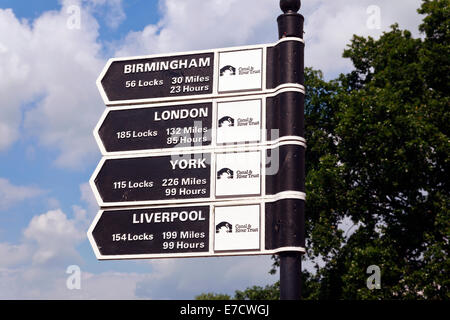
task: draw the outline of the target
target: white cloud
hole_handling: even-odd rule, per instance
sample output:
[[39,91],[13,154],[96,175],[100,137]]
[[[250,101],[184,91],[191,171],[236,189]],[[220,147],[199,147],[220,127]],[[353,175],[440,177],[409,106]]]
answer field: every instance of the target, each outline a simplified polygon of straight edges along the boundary
[[247,287],[255,285],[263,286],[274,283],[278,280],[278,276],[273,276],[268,273],[272,263],[270,256],[242,256],[240,257],[214,257],[204,258],[174,259],[152,260],[150,263],[154,277],[140,281],[136,285],[136,296],[140,298],[161,299],[193,299],[196,295],[209,292],[222,293],[233,295],[235,290],[243,290]]
[[107,26],[113,29],[117,28],[126,18],[126,15],[123,9],[122,0],[90,0],[87,5],[95,11],[102,13],[104,13]]
[[0,269],[3,268],[10,267],[21,264],[29,259],[29,257],[31,254],[31,248],[24,244],[14,245],[7,243],[0,243]]
[[[401,28],[409,29],[416,37],[420,35],[417,30],[422,18],[416,11],[421,4],[421,0],[402,0],[398,1],[382,0],[337,0],[333,1],[317,0],[312,0],[304,3],[300,12],[305,16],[305,65],[323,70],[326,78],[331,78],[342,72],[348,72],[351,67],[351,60],[342,58],[343,51],[350,42],[353,35],[379,37],[383,31],[389,31],[391,25],[398,22]],[[372,11],[367,12],[368,6],[377,6],[380,10],[380,28],[368,28],[367,21],[371,17]]]
[[[278,1],[266,0],[250,0],[246,1],[230,0],[214,0],[206,2],[202,0],[161,0],[162,17],[158,24],[146,26],[142,31],[130,32],[123,43],[117,45],[116,56],[128,56],[167,52],[182,51],[275,42],[278,36],[276,18],[281,12],[278,6]],[[379,37],[383,31],[388,31],[391,24],[398,22],[401,28],[409,29],[418,37],[417,27],[421,20],[416,11],[420,4],[420,0],[403,0],[399,1],[379,0],[338,0],[332,1],[312,0],[304,2],[300,11],[305,17],[305,65],[323,70],[327,78],[334,77],[339,73],[349,71],[351,67],[350,60],[342,58],[342,54],[354,34],[365,36]],[[380,29],[367,28],[367,21],[370,17],[366,9],[373,4],[380,8]]]
[[27,46],[31,39],[31,30],[25,21],[22,25],[16,18],[11,9],[4,10],[0,9],[0,151],[5,150],[7,148],[19,138],[19,128],[21,120],[21,114],[19,108],[21,102],[24,96],[30,97],[36,90],[38,84],[34,82],[27,83],[31,73],[29,62],[22,56],[21,52],[28,51]]
[[[75,11],[69,9],[74,9],[75,6],[86,11],[90,14],[93,14],[105,20],[106,25],[110,28],[113,29],[117,28],[126,18],[126,15],[124,11],[123,6],[122,0],[61,0],[63,8],[67,8],[66,12],[74,15]],[[82,13],[86,15],[86,12]]]
[[61,151],[60,155],[56,160],[57,164],[67,167],[79,166],[98,153],[91,133],[96,121],[104,107],[101,102],[95,84],[95,80],[103,64],[102,60],[98,58],[100,47],[96,42],[98,25],[88,12],[82,11],[81,30],[67,29],[66,24],[67,16],[63,8],[59,13],[44,14],[34,22],[33,31],[33,42],[36,46],[32,51],[35,57],[34,71],[37,75],[37,79],[43,82],[46,95],[36,107],[25,114],[24,127],[39,137],[39,141],[45,146],[56,147]]
[[80,260],[79,256],[75,248],[78,243],[85,239],[85,233],[77,227],[77,221],[73,219],[68,219],[65,213],[58,209],[56,210],[51,210],[44,214],[33,217],[28,226],[24,231],[25,239],[32,245],[37,244],[36,248],[32,257],[33,264],[44,264],[50,261],[53,263],[57,260],[64,260],[71,259]]
[[8,180],[4,178],[0,178],[0,210],[5,210],[9,208],[14,205],[29,199],[42,195],[45,191],[37,187],[29,186],[20,186],[14,185]]
[[278,9],[278,2],[271,0],[249,0],[245,1],[233,0],[167,0],[159,2],[163,16],[157,25],[149,25],[141,31],[130,33],[116,51],[116,56],[122,56],[193,50],[240,45],[252,42],[256,43],[271,42],[275,40],[277,35],[276,24],[276,16],[282,12]]
[[0,243],[0,299],[25,299],[50,298],[57,299],[62,290],[66,288],[65,283],[65,268],[70,264],[83,262],[79,253],[76,248],[85,238],[84,228],[77,219],[77,211],[74,219],[68,218],[66,214],[59,209],[55,209],[33,217],[23,232],[22,241],[18,244]]
[[[0,10],[0,42],[3,48],[0,61],[0,73],[9,75],[0,77],[0,134],[0,150],[4,150],[25,133],[35,135],[42,146],[59,149],[60,153],[55,162],[64,167],[78,167],[98,154],[92,134],[92,129],[104,107],[96,88],[95,81],[104,63],[99,57],[100,46],[96,41],[98,34],[98,24],[88,11],[81,8],[80,30],[68,28],[67,24],[70,14],[66,12],[67,7],[62,7],[60,11],[45,12],[30,25],[25,21],[19,21],[10,10]],[[24,112],[24,104],[30,104]]]
[[94,217],[97,212],[99,208],[98,204],[90,185],[89,182],[87,182],[80,185],[81,199],[81,201],[85,203],[87,205],[87,209],[89,212],[88,216]]

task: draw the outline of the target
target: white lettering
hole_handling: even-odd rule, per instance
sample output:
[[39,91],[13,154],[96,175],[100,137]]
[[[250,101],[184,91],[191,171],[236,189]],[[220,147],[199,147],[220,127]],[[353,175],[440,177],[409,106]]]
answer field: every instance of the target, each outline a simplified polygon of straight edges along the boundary
[[170,160],[171,165],[173,170],[177,169],[177,168],[182,170],[187,169],[206,168],[206,160],[207,159],[204,158],[200,159],[193,159],[185,160],[187,159],[177,160]]
[[208,117],[208,108],[194,108],[190,109],[169,110],[159,111],[155,111],[154,115],[154,119],[155,121],[180,119],[193,118],[193,119],[198,118],[203,118]]
[[141,224],[148,223],[146,224],[155,223],[171,223],[175,221],[205,221],[206,219],[202,211],[203,210],[194,210],[190,211],[183,211],[179,212],[175,211],[169,212],[168,211],[162,212],[140,213],[134,213],[132,217],[132,224]]
[[124,74],[133,73],[139,73],[156,71],[175,70],[179,69],[202,68],[211,66],[211,61],[210,57],[200,57],[202,58],[183,59],[175,60],[157,61],[144,63],[126,64],[124,66]]

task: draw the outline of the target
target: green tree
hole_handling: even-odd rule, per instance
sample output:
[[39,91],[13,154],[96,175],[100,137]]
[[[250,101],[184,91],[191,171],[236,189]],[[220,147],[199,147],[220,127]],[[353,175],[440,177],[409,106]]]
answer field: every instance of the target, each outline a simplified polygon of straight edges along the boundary
[[[450,151],[449,127],[450,121],[449,102],[450,46],[450,0],[424,0],[418,12],[425,16],[419,29],[423,34],[423,39],[414,39],[410,32],[394,25],[378,39],[354,36],[343,55],[352,61],[354,67],[352,71],[332,81],[324,81],[320,71],[306,69],[305,129],[308,146],[306,154],[306,233],[308,253],[305,258],[314,263],[315,273],[303,272],[303,299],[449,299],[450,249],[450,180],[449,173]],[[371,265],[377,265],[381,271],[381,289],[370,290],[366,287],[367,269]],[[355,225],[351,232],[344,233],[338,225],[350,219]],[[278,261],[275,257],[272,273],[277,270]],[[249,298],[254,296],[249,294],[238,298]],[[265,294],[258,291],[259,298]]]
[[264,287],[259,286],[255,286],[247,288],[243,291],[236,290],[234,298],[236,300],[279,300],[280,295],[279,290],[279,282],[277,282],[272,285],[267,285]]
[[[427,15],[419,30],[429,30],[424,40],[412,38],[410,31],[401,31],[396,24],[378,40],[355,37],[343,56],[352,59],[355,69],[349,76],[340,76],[344,92],[337,95],[339,106],[336,116],[335,132],[339,139],[337,151],[346,187],[345,196],[349,205],[341,207],[342,213],[363,224],[334,257],[339,273],[333,265],[328,268],[335,278],[339,274],[343,284],[329,298],[448,298],[448,277],[443,276],[449,272],[448,248],[449,226],[449,161],[450,149],[448,132],[449,122],[448,98],[445,93],[448,89],[449,46],[442,38],[449,37],[449,1],[425,1],[419,11]],[[363,271],[371,264],[379,265],[382,272],[382,289],[371,291],[361,285],[367,276]],[[436,42],[439,56],[446,49],[446,54],[440,57],[440,63],[430,65],[429,60],[435,55]],[[436,28],[447,32],[430,32]]]
[[207,293],[203,293],[201,294],[196,296],[195,299],[198,300],[230,300],[231,298],[229,295],[225,294]]
[[[314,278],[316,287],[307,298],[351,299],[410,298],[449,299],[449,285],[448,276],[450,263],[448,258],[450,227],[449,200],[449,173],[450,147],[448,130],[450,121],[448,92],[449,88],[448,73],[450,55],[448,41],[450,31],[449,0],[423,1],[419,14],[426,14],[420,29],[425,35],[424,39],[414,39],[409,31],[401,31],[396,24],[378,39],[354,36],[343,56],[352,60],[355,70],[339,77],[339,88],[326,106],[333,110],[326,118],[331,118],[330,127],[326,132],[335,145],[319,157],[319,166],[308,172],[308,202],[323,201],[314,184],[324,177],[334,177],[329,192],[335,195],[335,205],[328,198],[322,210],[328,207],[338,219],[349,216],[359,227],[350,237],[343,239],[331,227],[328,236],[337,241],[342,241],[339,248],[315,247],[315,232],[317,220],[308,220],[312,225],[310,235],[313,252],[326,256],[324,267],[320,268]],[[381,270],[381,290],[370,290],[365,286],[366,270],[369,265],[378,265]],[[315,203],[310,203],[308,216],[320,216]],[[337,220],[330,217],[332,224]],[[319,235],[320,240],[327,236]]]
[[225,294],[219,294],[213,293],[201,294],[195,297],[196,300],[258,300],[279,300],[279,282],[272,285],[268,285],[264,287],[258,286],[253,286],[245,289],[244,291],[236,290],[233,298]]

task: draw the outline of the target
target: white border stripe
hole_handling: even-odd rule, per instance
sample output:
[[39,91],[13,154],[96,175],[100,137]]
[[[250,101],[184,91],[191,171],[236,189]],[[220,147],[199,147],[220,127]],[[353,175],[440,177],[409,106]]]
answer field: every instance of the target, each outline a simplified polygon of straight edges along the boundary
[[289,246],[287,247],[282,247],[272,250],[274,254],[277,254],[283,252],[292,251],[305,253],[306,251],[305,247],[293,247]]

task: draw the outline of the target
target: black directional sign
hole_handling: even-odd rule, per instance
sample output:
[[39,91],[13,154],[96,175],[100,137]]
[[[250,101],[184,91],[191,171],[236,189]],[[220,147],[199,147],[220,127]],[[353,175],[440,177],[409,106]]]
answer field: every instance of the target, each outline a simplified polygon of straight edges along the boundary
[[110,59],[97,80],[97,85],[106,105],[120,105],[142,103],[209,98],[221,96],[232,96],[259,93],[274,92],[281,86],[303,88],[303,68],[284,74],[281,55],[287,48],[304,46],[303,40],[298,38],[285,38],[274,44],[268,44],[253,46],[237,47],[180,53],[169,55],[156,55]]
[[211,171],[210,167],[211,159],[210,153],[204,155],[200,154],[179,156],[162,156],[133,158],[109,159],[104,162],[94,181],[94,182],[103,203],[114,203],[118,202],[125,203],[130,202],[153,201],[161,201],[175,199],[183,200],[184,199],[209,198],[210,194],[210,181]]
[[122,156],[102,158],[90,181],[100,206],[116,206],[211,201],[224,199],[276,197],[280,193],[292,193],[296,196],[302,198],[304,194],[304,184],[301,179],[304,175],[304,169],[301,162],[305,149],[301,142],[280,143],[277,147],[264,147],[229,150],[217,150],[209,152],[196,152],[166,155],[138,156],[132,157]]
[[205,103],[172,105],[153,108],[141,108],[109,110],[104,118],[101,119],[101,124],[98,130],[95,134],[99,136],[99,144],[106,152],[114,152],[144,150],[153,150],[197,146],[203,147],[211,144],[212,108],[212,102]]
[[304,97],[302,90],[291,88],[287,88],[273,94],[256,95],[244,98],[240,97],[212,99],[195,103],[168,103],[149,105],[122,107],[113,107],[106,109],[95,129],[94,134],[101,150],[104,155],[143,153],[151,153],[174,149],[180,149],[190,150],[195,149],[210,150],[220,146],[233,147],[237,145],[257,145],[272,144],[278,140],[288,140],[306,141],[303,137],[302,108],[291,106],[302,105]]
[[94,238],[102,255],[146,254],[202,252],[209,252],[209,228],[210,206],[194,206],[192,207],[181,207],[153,208],[129,210],[109,210],[101,216],[92,232]]
[[214,58],[214,53],[203,53],[205,54],[180,55],[150,58],[119,60],[112,62],[101,80],[101,84],[107,97],[111,101],[154,98],[176,96],[186,96],[212,93],[212,89]]
[[304,205],[304,201],[298,199],[282,198],[274,201],[246,201],[245,203],[237,201],[160,206],[101,210],[97,215],[88,231],[88,236],[95,253],[99,259],[156,258],[234,255],[241,254],[273,254],[282,248],[288,248],[292,251],[304,252],[304,237],[290,236],[299,229],[295,222],[284,223],[286,212],[290,210],[299,215]]

